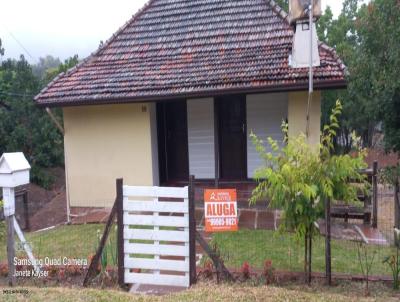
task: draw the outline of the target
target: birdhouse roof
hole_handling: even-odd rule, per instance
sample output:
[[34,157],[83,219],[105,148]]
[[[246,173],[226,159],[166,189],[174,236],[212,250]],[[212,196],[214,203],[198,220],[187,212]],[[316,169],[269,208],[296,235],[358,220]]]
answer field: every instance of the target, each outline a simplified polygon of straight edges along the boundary
[[13,153],[5,153],[1,156],[0,161],[0,173],[6,174],[10,174],[19,171],[25,170],[29,170],[31,167],[22,152],[17,152]]

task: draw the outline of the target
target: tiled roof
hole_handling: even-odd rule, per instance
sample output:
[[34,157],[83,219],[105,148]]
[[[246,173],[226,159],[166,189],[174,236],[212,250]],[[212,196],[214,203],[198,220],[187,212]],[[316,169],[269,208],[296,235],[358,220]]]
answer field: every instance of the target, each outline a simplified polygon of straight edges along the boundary
[[[308,84],[308,69],[294,69],[289,66],[294,30],[289,24],[287,14],[271,0],[150,0],[143,9],[136,14],[97,51],[77,66],[65,73],[61,74],[42,91],[35,99],[40,106],[55,106],[157,100],[179,97],[206,96],[235,92],[302,90],[306,89]],[[323,44],[319,44],[321,66],[316,68],[314,72],[316,88],[345,87],[345,67],[334,51]]]

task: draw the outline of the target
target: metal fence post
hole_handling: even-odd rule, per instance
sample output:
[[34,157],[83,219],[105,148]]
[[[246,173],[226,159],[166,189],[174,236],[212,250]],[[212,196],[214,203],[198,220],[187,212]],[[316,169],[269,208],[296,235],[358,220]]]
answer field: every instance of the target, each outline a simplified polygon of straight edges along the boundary
[[220,160],[219,140],[219,111],[217,101],[218,100],[214,99],[214,146],[215,166],[215,188],[219,188],[220,176],[220,163],[219,158]]
[[192,174],[189,179],[189,246],[190,254],[189,258],[190,264],[189,272],[190,278],[190,286],[196,283],[197,274],[196,271],[196,232],[195,209],[195,178]]
[[330,206],[331,208],[331,203],[329,198],[326,198],[325,201],[325,251],[326,273],[326,279],[327,285],[331,285],[332,281],[331,274],[331,211]]
[[124,272],[124,247],[123,230],[124,226],[123,221],[123,179],[116,179],[116,191],[117,199],[116,197],[117,207],[117,222],[118,228],[117,239],[118,271],[118,283],[120,287],[125,287]]

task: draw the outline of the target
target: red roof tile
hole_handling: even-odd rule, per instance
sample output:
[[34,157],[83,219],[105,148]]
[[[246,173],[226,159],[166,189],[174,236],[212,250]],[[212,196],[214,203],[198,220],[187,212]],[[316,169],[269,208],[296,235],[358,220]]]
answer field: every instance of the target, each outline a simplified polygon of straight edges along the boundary
[[[289,66],[294,30],[288,23],[287,14],[271,0],[150,0],[144,8],[135,15],[96,52],[74,68],[59,76],[44,89],[35,99],[39,105],[52,106],[157,100],[179,97],[207,96],[232,92],[240,92],[302,90],[307,88],[308,76],[308,69],[294,69]],[[319,44],[321,66],[316,68],[314,72],[316,88],[345,87],[345,67],[334,51],[323,44]]]

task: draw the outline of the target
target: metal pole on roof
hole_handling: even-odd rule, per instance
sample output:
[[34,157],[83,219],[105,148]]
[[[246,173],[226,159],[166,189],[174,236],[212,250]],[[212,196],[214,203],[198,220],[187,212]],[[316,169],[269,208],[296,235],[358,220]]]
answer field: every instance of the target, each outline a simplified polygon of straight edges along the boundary
[[310,49],[309,58],[310,62],[309,69],[309,85],[308,102],[307,107],[306,134],[307,138],[309,137],[310,119],[310,109],[312,101],[313,89],[313,14],[314,0],[311,0],[311,2],[309,8],[309,20],[310,42]]

